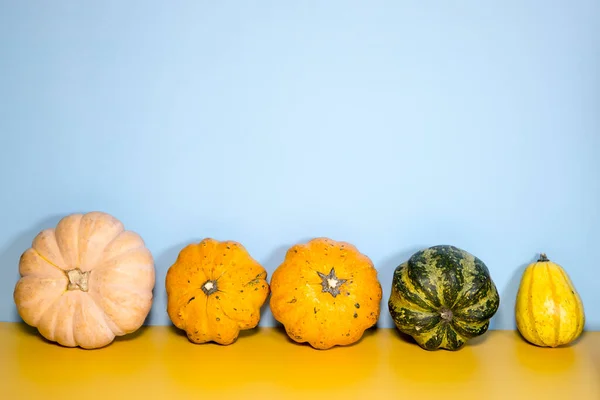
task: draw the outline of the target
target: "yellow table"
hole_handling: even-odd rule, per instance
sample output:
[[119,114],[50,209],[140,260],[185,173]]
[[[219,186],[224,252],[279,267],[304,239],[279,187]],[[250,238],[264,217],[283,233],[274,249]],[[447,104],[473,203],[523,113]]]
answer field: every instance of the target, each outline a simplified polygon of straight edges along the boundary
[[348,399],[361,398],[370,400],[391,398],[418,399],[436,398],[441,399],[600,399],[600,332],[587,332],[571,347],[552,349],[540,348],[527,344],[513,331],[491,331],[457,352],[440,351],[430,352],[421,349],[391,329],[369,330],[362,341],[353,346],[320,351],[291,342],[281,329],[263,328],[244,334],[231,346],[220,346],[215,344],[195,345],[172,327],[146,327],[126,339],[120,339],[104,349],[88,350],[63,348],[45,341],[32,329],[20,323],[0,323],[0,398],[8,400],[19,399],[185,399],[260,398]]

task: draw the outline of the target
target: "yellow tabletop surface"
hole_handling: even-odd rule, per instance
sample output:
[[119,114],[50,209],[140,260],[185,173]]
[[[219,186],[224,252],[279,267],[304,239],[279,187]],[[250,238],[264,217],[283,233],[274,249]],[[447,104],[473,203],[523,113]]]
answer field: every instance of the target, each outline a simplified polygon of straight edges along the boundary
[[0,323],[0,399],[184,399],[263,398],[386,399],[390,398],[421,399],[600,399],[600,332],[585,332],[578,341],[569,347],[552,349],[536,347],[525,342],[514,331],[490,331],[458,351],[425,351],[392,329],[369,330],[360,342],[352,346],[318,350],[291,342],[280,328],[262,328],[244,333],[233,345],[193,344],[173,327],[147,327],[102,349],[88,350],[64,348],[46,341],[35,330],[21,323]]

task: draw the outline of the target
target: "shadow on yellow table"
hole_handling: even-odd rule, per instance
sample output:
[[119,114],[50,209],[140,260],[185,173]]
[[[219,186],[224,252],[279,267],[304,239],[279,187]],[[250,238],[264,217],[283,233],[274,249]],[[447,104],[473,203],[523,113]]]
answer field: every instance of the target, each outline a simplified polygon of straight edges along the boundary
[[[185,335],[174,333],[178,338],[157,351],[161,362],[170,380],[182,389],[188,389],[189,393],[200,390],[222,393],[236,389],[242,390],[254,387],[293,393],[306,392],[349,392],[353,388],[362,388],[366,380],[372,379],[381,363],[382,353],[373,345],[377,342],[374,331],[368,331],[359,343],[352,346],[335,348],[325,351],[320,351],[303,344],[297,344],[287,337],[282,328],[256,330],[249,333],[243,333],[235,344],[228,346],[222,346],[212,343],[198,345],[189,343]],[[365,354],[364,344],[373,350],[369,354]]]
[[147,327],[102,349],[94,350],[68,349],[46,341],[33,329],[19,323],[0,323],[0,376],[2,380],[2,399],[102,399],[273,398],[348,399],[427,398],[544,399],[600,399],[600,332],[586,332],[578,342],[569,347],[554,349],[539,348],[528,344],[514,331],[491,331],[482,337],[473,340],[459,351],[425,351],[394,329],[372,329],[367,331],[361,341],[352,346],[318,350],[291,341],[281,328],[262,328],[243,333],[236,343],[226,347],[212,343],[199,345],[190,343],[183,333],[172,327]]

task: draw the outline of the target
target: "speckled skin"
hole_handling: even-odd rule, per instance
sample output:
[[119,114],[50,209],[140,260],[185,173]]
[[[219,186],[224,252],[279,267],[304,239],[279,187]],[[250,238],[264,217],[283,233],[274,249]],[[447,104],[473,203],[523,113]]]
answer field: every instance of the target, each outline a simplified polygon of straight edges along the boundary
[[517,327],[522,336],[529,342],[535,345],[545,347],[557,347],[571,343],[581,335],[585,322],[585,315],[582,301],[570,278],[561,266],[549,260],[543,254],[538,261],[529,265],[524,272],[520,284],[515,307],[515,312]]
[[363,336],[365,330],[376,324],[380,314],[380,303],[382,296],[382,289],[377,277],[377,271],[368,257],[362,254],[351,244],[326,238],[315,238],[306,243],[293,246],[289,249],[282,264],[274,271],[271,282],[272,293],[270,306],[275,319],[283,324],[288,335],[293,340],[300,343],[308,342],[312,347],[322,350],[355,343]]
[[391,293],[388,303],[390,313],[397,327],[400,331],[413,337],[422,348],[428,350],[444,349],[457,350],[464,346],[468,339],[484,334],[488,329],[490,320],[499,307],[499,295],[486,266],[481,260],[465,251],[453,246],[441,245],[428,248],[413,254],[409,260],[396,268],[393,279]]
[[251,329],[257,326],[260,320],[260,309],[266,300],[270,290],[267,280],[267,272],[247,251],[241,244],[233,241],[218,241],[207,237],[199,243],[189,245],[182,249],[176,261],[168,270],[165,283],[167,295],[167,311],[171,320],[176,327],[185,331],[190,341],[196,343],[215,342],[224,345],[230,345],[236,341],[241,330]]

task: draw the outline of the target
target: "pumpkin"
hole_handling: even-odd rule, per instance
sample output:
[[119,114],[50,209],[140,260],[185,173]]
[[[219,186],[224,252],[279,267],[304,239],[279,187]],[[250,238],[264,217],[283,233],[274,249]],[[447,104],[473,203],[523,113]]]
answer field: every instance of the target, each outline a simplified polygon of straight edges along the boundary
[[138,234],[124,229],[123,224],[111,215],[99,211],[83,214],[71,214],[61,219],[54,228],[42,230],[34,239],[31,247],[22,254],[19,264],[20,277],[14,289],[14,300],[19,314],[26,324],[36,327],[43,337],[62,346],[90,349],[103,347],[111,343],[116,337],[132,333],[140,328],[148,314],[152,305],[155,274],[153,257]]
[[515,313],[517,327],[522,336],[529,342],[537,346],[553,348],[571,343],[581,335],[585,322],[585,315],[582,301],[570,278],[563,267],[549,260],[546,255],[542,253],[538,260],[528,265],[522,276],[516,298]]
[[168,269],[166,277],[167,311],[170,319],[177,328],[185,331],[189,340],[194,343],[215,342],[222,345],[229,345],[236,341],[241,330],[251,329],[257,326],[260,320],[260,309],[265,302],[270,290],[267,280],[267,272],[248,252],[241,244],[233,241],[220,241],[210,238],[206,238],[198,243],[188,245],[181,250],[174,264]]
[[450,350],[459,350],[470,339],[483,334],[487,331],[491,318],[496,312],[499,306],[499,295],[487,267],[480,259],[461,249],[448,245],[438,245],[414,253],[408,260],[397,267],[393,275],[391,293],[388,303],[390,313],[395,324],[399,331],[413,337],[420,347],[427,350],[445,349]]
[[362,254],[351,244],[326,238],[315,238],[304,244],[298,244],[289,248],[283,261],[272,274],[270,307],[275,319],[283,325],[288,336],[295,342],[308,344],[317,349],[328,349],[337,345],[349,345],[358,341],[363,335],[365,330],[375,325],[379,317],[382,292],[376,270],[368,257]]

